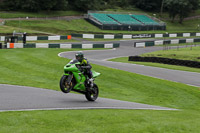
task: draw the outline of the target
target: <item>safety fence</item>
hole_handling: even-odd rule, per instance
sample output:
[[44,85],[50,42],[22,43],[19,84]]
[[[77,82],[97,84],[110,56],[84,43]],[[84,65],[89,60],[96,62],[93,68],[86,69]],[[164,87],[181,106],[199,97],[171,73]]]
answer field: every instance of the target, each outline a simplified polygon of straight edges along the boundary
[[176,44],[187,43],[191,43],[200,42],[200,38],[193,38],[189,39],[180,39],[166,40],[160,40],[150,41],[140,42],[136,42],[134,43],[134,47],[145,47],[159,45]]
[[29,43],[25,44],[21,43],[7,43],[6,48],[69,48],[67,49],[75,48],[86,49],[95,48],[119,48],[120,46],[120,44],[118,43],[101,44],[65,44],[49,43]]
[[147,57],[133,56],[129,56],[129,61],[133,61],[144,62],[151,62],[158,63],[167,64],[174,65],[185,66],[189,67],[200,68],[200,62],[196,61],[185,60],[175,59],[166,58],[158,57]]
[[89,38],[88,39],[102,38],[105,39],[119,39],[117,38],[126,39],[141,38],[156,38],[171,37],[187,37],[196,36],[200,36],[200,33],[172,33],[168,34],[164,33],[166,34],[71,34],[72,37]]
[[[66,35],[68,36],[26,36],[26,41],[30,41],[45,40],[64,40],[71,39],[71,35]],[[0,36],[0,41],[5,41],[5,38],[7,37],[3,36]],[[22,40],[23,38],[22,37],[18,37],[18,40]]]
[[[196,37],[200,37],[200,33],[172,33],[168,34],[73,34],[65,36],[28,36],[26,37],[26,41],[30,41],[45,40],[65,40],[73,38],[71,37],[76,37],[92,39],[98,38],[109,39],[125,39],[142,38],[155,38],[172,37],[189,37],[193,36]],[[0,36],[0,41],[5,41],[5,36]],[[18,40],[22,40],[22,37],[18,37]]]

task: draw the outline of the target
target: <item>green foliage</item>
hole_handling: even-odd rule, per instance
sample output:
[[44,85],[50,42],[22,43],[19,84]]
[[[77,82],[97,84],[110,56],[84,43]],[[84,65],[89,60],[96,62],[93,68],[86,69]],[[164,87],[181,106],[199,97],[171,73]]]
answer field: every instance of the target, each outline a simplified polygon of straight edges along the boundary
[[3,1],[3,6],[5,10],[10,10],[14,11],[19,10],[26,11],[37,12],[41,10],[46,10],[48,11],[57,9],[61,10],[65,8],[66,8],[67,4],[67,1],[65,0],[13,0],[11,1]]
[[162,3],[162,0],[136,0],[136,6],[141,9],[149,11],[155,10],[153,11],[157,10],[161,10],[160,9]]
[[72,4],[76,10],[85,11],[85,12],[89,10],[100,10],[104,8],[105,4],[103,0],[76,0],[72,1],[69,1],[70,5]]
[[122,0],[124,1],[120,0],[106,0],[108,1],[104,0],[106,1],[107,8],[112,8],[119,7],[126,8],[130,6],[131,5],[135,5],[134,0]]
[[[72,9],[85,12],[89,10],[103,10],[109,8],[122,8],[126,9],[129,8],[131,9],[135,7],[135,6],[143,10],[154,11],[159,11],[163,9],[163,3],[169,3],[170,1],[177,3],[177,2],[181,4],[178,5],[182,5],[182,9],[187,8],[194,10],[198,9],[199,7],[199,1],[197,0],[72,0],[22,0],[14,0],[10,1],[4,0],[0,0],[0,9],[15,11],[17,10],[26,11],[37,12],[43,10],[48,10],[46,11],[55,10],[72,10]],[[171,9],[171,7],[167,7],[173,5],[171,4],[166,4],[169,6],[165,7],[166,8]],[[186,3],[187,7],[184,5]],[[190,4],[191,5],[193,6],[191,8]]]
[[198,7],[199,1],[197,0],[166,0],[165,3],[165,5],[168,9],[169,16],[172,20],[173,23],[174,21],[174,19],[178,14],[179,18],[179,23],[182,23],[185,17],[187,17],[189,14],[190,13],[194,10],[196,10]]

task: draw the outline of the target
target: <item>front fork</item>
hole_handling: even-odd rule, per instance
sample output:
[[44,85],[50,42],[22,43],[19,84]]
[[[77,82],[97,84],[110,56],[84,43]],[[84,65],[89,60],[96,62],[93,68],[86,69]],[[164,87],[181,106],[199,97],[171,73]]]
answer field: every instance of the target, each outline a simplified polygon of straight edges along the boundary
[[73,76],[73,74],[69,74],[67,78],[67,83],[70,84],[72,80]]

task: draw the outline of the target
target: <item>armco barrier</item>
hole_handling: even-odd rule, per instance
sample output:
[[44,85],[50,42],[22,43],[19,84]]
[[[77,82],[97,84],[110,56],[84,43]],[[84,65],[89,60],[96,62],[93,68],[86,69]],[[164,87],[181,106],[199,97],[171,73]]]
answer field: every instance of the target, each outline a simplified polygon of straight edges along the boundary
[[187,60],[172,59],[168,58],[154,57],[147,57],[133,56],[129,56],[129,61],[133,61],[144,62],[149,62],[160,63],[174,65],[186,66],[189,67],[200,68],[200,62]]
[[190,39],[180,39],[166,40],[158,40],[152,41],[140,42],[136,42],[134,43],[134,47],[145,47],[158,45],[171,44],[176,44],[185,43],[189,43],[200,42],[200,38],[193,38],[195,39],[192,38]]
[[156,37],[154,38],[170,37],[189,37],[194,36],[198,37],[199,36],[200,38],[200,33],[172,33],[168,34],[164,33],[166,34],[124,34],[126,35],[120,34],[113,34],[109,35],[97,34],[72,34],[72,37],[88,38],[91,39],[98,38],[111,39],[115,39],[119,38],[126,39],[141,38],[152,38]]
[[[152,38],[171,37],[189,37],[193,36],[200,37],[200,33],[171,33],[169,34],[123,34],[108,34],[110,35],[104,34],[73,34],[65,36],[27,36],[27,39],[25,40],[29,41],[46,40],[64,40],[71,39],[73,37],[87,38],[92,39],[96,38],[113,39],[125,39],[142,38]],[[5,36],[0,36],[0,41],[4,41],[5,40]],[[19,37],[19,40],[22,40],[22,37]]]
[[[71,39],[72,36],[70,35],[66,35],[68,36],[28,36],[26,37],[26,41],[30,41],[45,40],[64,40]],[[0,36],[0,41],[5,41],[5,36]],[[18,40],[22,40],[24,38],[20,37],[19,36]]]
[[25,44],[21,43],[7,43],[7,48],[70,48],[68,49],[75,48],[80,48],[84,49],[95,48],[119,48],[120,46],[120,44],[118,43],[101,44],[66,44],[50,43],[29,43]]

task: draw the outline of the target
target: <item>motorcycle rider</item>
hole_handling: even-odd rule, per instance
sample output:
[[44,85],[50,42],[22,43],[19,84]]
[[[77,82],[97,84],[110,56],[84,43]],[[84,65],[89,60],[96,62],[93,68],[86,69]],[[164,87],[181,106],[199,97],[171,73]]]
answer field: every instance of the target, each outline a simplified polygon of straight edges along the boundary
[[93,83],[94,79],[91,77],[93,77],[91,69],[92,67],[89,63],[85,57],[84,59],[84,54],[81,52],[77,52],[75,55],[76,59],[80,62],[81,67],[83,70],[85,76],[86,74],[89,78],[90,86],[93,87]]

